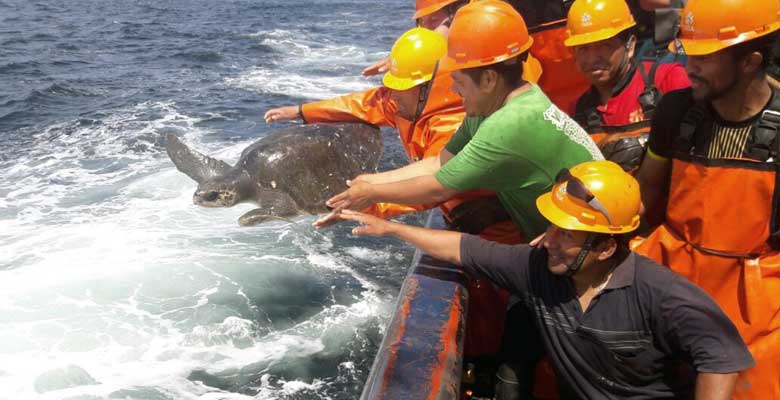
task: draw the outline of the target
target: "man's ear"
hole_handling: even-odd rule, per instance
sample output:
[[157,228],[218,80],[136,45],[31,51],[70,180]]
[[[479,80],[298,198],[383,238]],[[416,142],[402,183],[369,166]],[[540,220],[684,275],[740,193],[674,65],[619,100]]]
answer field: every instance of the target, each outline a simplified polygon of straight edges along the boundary
[[634,56],[636,48],[637,38],[636,36],[632,34],[627,41],[625,47],[626,45],[627,58],[630,59]]
[[594,250],[598,253],[597,258],[600,262],[608,259],[612,257],[616,253],[618,246],[617,242],[614,238],[610,237],[599,244],[598,247]]
[[480,77],[479,87],[480,91],[487,93],[493,92],[497,88],[499,76],[496,70],[490,69],[484,69]]
[[742,69],[746,74],[751,75],[756,73],[760,71],[764,59],[762,53],[755,51],[757,52],[752,52],[743,57],[742,61],[740,65]]

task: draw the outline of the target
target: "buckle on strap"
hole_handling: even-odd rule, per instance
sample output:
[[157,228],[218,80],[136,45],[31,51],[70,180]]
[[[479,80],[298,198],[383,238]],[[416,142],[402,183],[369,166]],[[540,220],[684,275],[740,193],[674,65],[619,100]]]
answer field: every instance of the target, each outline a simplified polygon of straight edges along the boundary
[[746,157],[754,159],[763,162],[777,162],[778,153],[777,144],[778,131],[780,131],[780,112],[770,109],[765,109],[761,114],[755,126],[753,137],[750,141]]
[[765,109],[762,113],[759,119],[759,125],[767,125],[772,128],[776,130],[780,127],[780,111],[769,109]]

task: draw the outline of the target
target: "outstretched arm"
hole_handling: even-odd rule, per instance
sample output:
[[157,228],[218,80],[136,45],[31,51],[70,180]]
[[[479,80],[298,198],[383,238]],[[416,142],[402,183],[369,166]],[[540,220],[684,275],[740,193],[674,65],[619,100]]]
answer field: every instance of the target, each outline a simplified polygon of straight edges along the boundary
[[446,187],[440,183],[434,175],[425,175],[401,181],[383,184],[373,184],[359,180],[349,182],[350,188],[326,201],[326,206],[339,210],[346,209],[361,210],[379,202],[388,202],[411,205],[416,204],[436,203],[448,200],[459,192]]
[[456,264],[461,266],[460,251],[460,242],[463,234],[453,231],[435,230],[407,225],[348,210],[342,210],[341,219],[358,222],[364,224],[353,229],[353,234],[358,235],[381,236],[394,236],[417,247],[435,258]]
[[271,109],[267,111],[264,115],[264,119],[266,123],[270,124],[277,121],[282,121],[298,119],[302,119],[301,108],[300,106],[285,106]]
[[389,69],[390,62],[389,57],[378,61],[371,65],[365,68],[361,73],[365,77],[386,73]]
[[735,388],[738,374],[736,373],[723,374],[711,373],[701,373],[697,375],[696,383],[695,400],[727,400],[731,398]]
[[372,174],[361,175],[355,180],[362,180],[369,183],[376,184],[388,183],[401,181],[425,175],[434,175],[446,161],[454,156],[446,150],[443,149],[439,155],[425,158],[400,168],[388,171]]

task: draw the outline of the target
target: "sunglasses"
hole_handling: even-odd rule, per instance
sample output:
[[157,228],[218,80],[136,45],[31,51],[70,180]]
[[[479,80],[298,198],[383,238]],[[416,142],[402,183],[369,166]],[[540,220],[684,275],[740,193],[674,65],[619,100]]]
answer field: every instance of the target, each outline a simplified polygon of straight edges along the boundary
[[564,168],[556,175],[555,182],[557,185],[566,181],[566,190],[567,194],[583,201],[596,210],[602,213],[607,219],[610,226],[614,226],[611,216],[607,210],[603,205],[579,178],[572,175],[568,169]]

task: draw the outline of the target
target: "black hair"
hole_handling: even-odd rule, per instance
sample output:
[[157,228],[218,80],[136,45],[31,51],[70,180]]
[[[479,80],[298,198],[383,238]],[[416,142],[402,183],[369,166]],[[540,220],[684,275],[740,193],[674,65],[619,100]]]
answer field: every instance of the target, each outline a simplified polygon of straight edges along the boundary
[[613,239],[617,245],[617,249],[616,254],[622,254],[630,252],[629,242],[636,236],[636,231],[620,234],[597,234],[593,242],[593,247],[598,246],[605,242],[609,239]]
[[778,42],[778,31],[773,33],[735,45],[729,48],[734,60],[739,60],[755,52],[759,52],[762,56],[762,63],[760,67],[760,72],[765,73],[778,68],[778,59],[780,56],[780,50]]
[[493,70],[512,88],[516,88],[522,86],[525,82],[522,77],[523,73],[523,63],[527,58],[528,52],[526,51],[518,56],[495,64],[461,70],[473,81],[479,83],[483,73],[488,70]]

